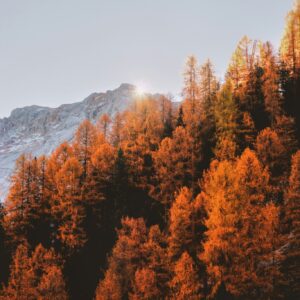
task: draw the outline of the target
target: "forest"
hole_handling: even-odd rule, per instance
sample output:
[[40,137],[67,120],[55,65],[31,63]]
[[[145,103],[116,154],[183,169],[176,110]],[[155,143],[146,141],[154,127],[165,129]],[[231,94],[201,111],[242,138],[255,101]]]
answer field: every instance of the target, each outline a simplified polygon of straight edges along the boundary
[[224,79],[217,79],[210,59],[200,65],[194,56],[188,56],[183,74],[182,101],[175,103],[167,96],[140,95],[125,112],[118,113],[112,118],[105,114],[94,124],[86,119],[79,127],[72,142],[64,142],[49,156],[35,157],[25,154],[18,158],[11,180],[9,193],[0,209],[0,299],[58,299],[134,300],[141,299],[223,299],[300,299],[300,9],[298,0],[287,17],[280,48],[275,50],[270,42],[252,40],[246,36],[241,39],[229,63]]

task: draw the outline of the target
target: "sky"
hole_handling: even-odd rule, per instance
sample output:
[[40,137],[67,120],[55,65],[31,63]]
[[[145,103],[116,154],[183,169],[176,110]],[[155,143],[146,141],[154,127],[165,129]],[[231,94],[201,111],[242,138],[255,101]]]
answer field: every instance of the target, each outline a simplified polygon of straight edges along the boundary
[[286,13],[292,8],[293,0],[107,0],[0,0],[0,118],[8,116],[13,108],[34,105],[55,107],[61,104],[81,101],[90,94],[116,88],[122,83],[130,83],[141,86],[149,92],[172,93],[175,97],[179,95],[182,85],[182,74],[186,57],[193,53],[201,64],[209,57],[214,64],[217,77],[223,76],[232,53],[238,42],[246,33],[251,39],[269,40],[278,48],[283,31]]

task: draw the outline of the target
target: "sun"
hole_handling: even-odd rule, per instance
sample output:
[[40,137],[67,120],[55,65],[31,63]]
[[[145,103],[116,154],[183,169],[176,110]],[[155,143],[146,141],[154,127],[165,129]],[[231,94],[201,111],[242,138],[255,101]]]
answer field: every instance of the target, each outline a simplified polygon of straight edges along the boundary
[[138,85],[137,83],[135,90],[135,94],[140,97],[145,95],[147,92],[147,90],[145,84],[139,83]]

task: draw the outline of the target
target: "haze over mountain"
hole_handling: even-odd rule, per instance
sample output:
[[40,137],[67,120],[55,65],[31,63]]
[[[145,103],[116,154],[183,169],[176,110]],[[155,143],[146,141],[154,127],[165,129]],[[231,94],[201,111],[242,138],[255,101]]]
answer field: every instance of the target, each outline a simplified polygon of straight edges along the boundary
[[0,119],[0,198],[2,201],[7,192],[9,185],[9,178],[12,173],[16,159],[23,153],[30,153],[33,155],[50,154],[61,142],[72,140],[73,135],[79,124],[86,118],[94,122],[98,119],[100,115],[106,113],[113,117],[118,112],[124,111],[136,96],[136,87],[130,84],[121,84],[117,89],[108,91],[104,93],[93,93],[86,98],[81,102],[70,104],[65,104],[55,108],[43,107],[34,105],[22,108],[18,108],[12,111],[11,115],[7,118]]

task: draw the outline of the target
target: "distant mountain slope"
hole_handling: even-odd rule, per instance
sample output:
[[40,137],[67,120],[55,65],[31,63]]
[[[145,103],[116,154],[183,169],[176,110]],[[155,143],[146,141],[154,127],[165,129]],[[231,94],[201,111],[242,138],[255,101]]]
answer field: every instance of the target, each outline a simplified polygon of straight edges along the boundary
[[135,86],[128,84],[122,84],[118,89],[104,93],[93,93],[81,102],[70,104],[66,104],[56,108],[33,106],[15,109],[8,118],[0,119],[0,198],[2,201],[7,192],[9,184],[9,179],[15,164],[15,160],[23,153],[31,153],[34,155],[49,154],[62,142],[71,140],[75,131],[80,123],[87,118],[93,121],[97,120],[102,113],[108,113],[111,117],[117,112],[123,112],[133,100],[135,96]]

